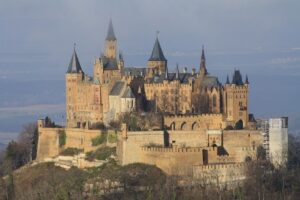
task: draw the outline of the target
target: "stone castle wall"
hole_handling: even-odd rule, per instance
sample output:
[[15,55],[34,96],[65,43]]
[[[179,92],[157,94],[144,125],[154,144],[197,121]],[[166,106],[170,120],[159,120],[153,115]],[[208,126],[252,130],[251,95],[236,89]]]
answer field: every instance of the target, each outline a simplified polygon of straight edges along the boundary
[[245,179],[246,175],[246,169],[247,165],[244,163],[236,163],[234,164],[224,164],[204,165],[197,165],[193,166],[193,177],[207,184],[219,184],[232,182],[239,181]]
[[[67,148],[72,148],[83,149],[84,152],[88,152],[96,149],[99,146],[92,146],[92,139],[103,134],[100,130],[93,130],[74,128],[46,128],[41,125],[41,123],[37,123],[40,125],[38,127],[39,137],[37,155],[37,160],[44,160],[45,158],[54,157],[58,155],[62,151]],[[65,133],[66,137],[65,141],[65,145],[61,146],[59,144],[59,135]]]
[[180,116],[165,116],[164,119],[164,124],[168,127],[169,127],[173,130],[198,130],[217,129],[221,129],[226,127],[226,124],[223,119],[223,115],[221,114],[201,114],[199,115],[192,115],[184,116],[186,115]]
[[[203,165],[203,148],[198,147],[188,147],[178,148],[174,146],[170,148],[156,147],[142,147],[140,151],[141,155],[140,157],[142,160],[140,161],[148,164],[155,165],[160,168],[168,174],[175,175],[192,175],[192,165]],[[217,152],[215,149],[214,153],[217,154]]]
[[[121,164],[124,165],[136,162],[140,162],[155,165],[162,169],[169,174],[188,174],[192,173],[192,166],[197,165],[225,164],[240,163],[245,162],[246,159],[255,159],[256,155],[257,147],[262,144],[262,136],[259,131],[251,130],[243,130],[219,131],[222,145],[217,147],[209,146],[209,139],[211,140],[214,136],[205,130],[191,131],[178,131],[174,130],[165,132],[161,131],[128,132],[124,129],[123,132],[118,134],[117,154]],[[164,147],[164,145],[169,145],[169,147]]]

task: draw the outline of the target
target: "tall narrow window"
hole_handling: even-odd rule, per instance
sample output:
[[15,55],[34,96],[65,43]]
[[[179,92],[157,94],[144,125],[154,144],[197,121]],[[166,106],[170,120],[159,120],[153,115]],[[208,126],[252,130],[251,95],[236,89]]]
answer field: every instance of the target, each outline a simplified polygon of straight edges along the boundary
[[216,95],[213,95],[213,107],[216,107],[217,105],[217,100]]

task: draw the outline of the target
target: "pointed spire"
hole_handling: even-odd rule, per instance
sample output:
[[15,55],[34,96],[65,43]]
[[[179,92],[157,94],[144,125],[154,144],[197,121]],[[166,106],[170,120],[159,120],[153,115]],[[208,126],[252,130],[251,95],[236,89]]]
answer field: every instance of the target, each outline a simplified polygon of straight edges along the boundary
[[226,84],[230,84],[229,78],[228,74],[227,77]]
[[165,68],[165,80],[169,80],[168,71],[167,65]]
[[200,66],[200,72],[204,73],[206,75],[207,74],[206,63],[205,55],[204,48],[204,44],[202,47],[202,52]]
[[166,58],[165,58],[159,42],[158,37],[156,37],[156,40],[153,48],[152,53],[149,59],[149,61],[166,61]]
[[175,79],[178,80],[179,80],[179,68],[177,63],[176,66],[176,70]]
[[201,61],[204,60],[205,62],[205,54],[204,49],[204,45],[202,45],[202,50]]
[[116,39],[116,38],[113,27],[112,20],[110,19],[108,30],[106,40],[111,41],[115,41]]
[[76,49],[76,43],[74,43],[74,47],[73,54],[70,61],[68,68],[67,73],[78,73],[83,72],[78,58],[77,56]]
[[248,77],[246,73],[246,75],[245,84],[249,84]]

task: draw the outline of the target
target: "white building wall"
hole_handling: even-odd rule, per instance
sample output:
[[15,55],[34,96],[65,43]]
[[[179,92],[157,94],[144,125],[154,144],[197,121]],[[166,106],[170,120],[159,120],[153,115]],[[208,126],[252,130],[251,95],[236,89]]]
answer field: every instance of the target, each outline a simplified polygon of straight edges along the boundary
[[288,118],[284,117],[280,118],[275,118],[269,119],[269,151],[270,161],[276,166],[280,166],[285,165],[287,161],[288,145]]

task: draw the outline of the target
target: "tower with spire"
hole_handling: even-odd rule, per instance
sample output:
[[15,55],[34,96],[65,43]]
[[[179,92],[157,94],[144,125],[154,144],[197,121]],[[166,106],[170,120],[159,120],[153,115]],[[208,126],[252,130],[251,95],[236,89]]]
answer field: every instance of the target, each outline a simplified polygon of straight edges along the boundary
[[84,73],[81,67],[81,65],[78,58],[76,50],[76,46],[74,43],[74,48],[72,56],[65,76],[66,82],[66,120],[67,126],[75,126],[74,121],[76,117],[76,113],[74,111],[77,101],[77,96],[78,86],[79,84],[82,80],[84,76]]
[[202,46],[202,51],[200,65],[200,74],[206,75],[207,74],[206,63],[205,54],[204,50],[204,46]]
[[249,83],[247,75],[246,74],[246,79],[244,82],[240,71],[235,69],[230,82],[228,75],[226,81],[226,82],[224,86],[223,96],[224,108],[224,113],[228,122],[232,122],[232,123],[233,128],[238,121],[242,122],[243,126],[243,127],[247,127],[249,119],[248,106],[248,97]]
[[150,74],[153,74],[154,71],[154,74],[158,73],[160,74],[165,73],[167,65],[167,60],[165,57],[163,52],[159,41],[158,36],[157,36],[155,41],[151,55],[149,59],[148,60],[148,72],[150,72]]
[[110,18],[108,30],[105,42],[106,43],[105,50],[105,55],[107,58],[114,59],[117,57],[117,39],[115,35],[113,27],[112,21]]

